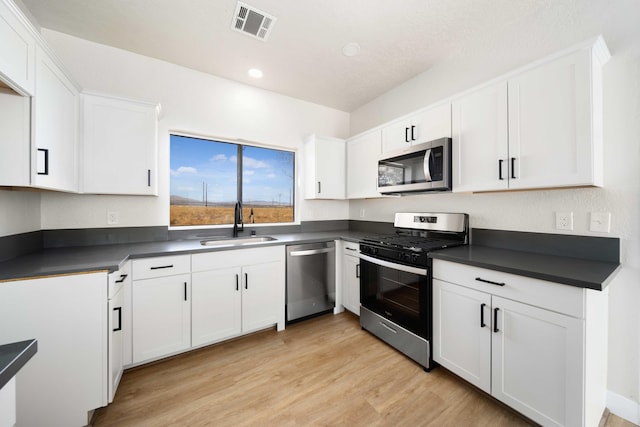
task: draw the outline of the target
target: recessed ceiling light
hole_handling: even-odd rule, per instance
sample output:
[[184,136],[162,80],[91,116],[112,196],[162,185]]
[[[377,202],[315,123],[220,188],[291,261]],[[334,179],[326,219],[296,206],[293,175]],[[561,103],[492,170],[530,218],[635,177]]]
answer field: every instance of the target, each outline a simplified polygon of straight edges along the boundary
[[350,42],[345,45],[342,49],[343,54],[348,57],[352,57],[357,55],[359,54],[361,49],[359,44],[354,42]]
[[253,78],[258,79],[263,77],[263,73],[260,69],[254,68],[253,68],[248,71],[249,76]]

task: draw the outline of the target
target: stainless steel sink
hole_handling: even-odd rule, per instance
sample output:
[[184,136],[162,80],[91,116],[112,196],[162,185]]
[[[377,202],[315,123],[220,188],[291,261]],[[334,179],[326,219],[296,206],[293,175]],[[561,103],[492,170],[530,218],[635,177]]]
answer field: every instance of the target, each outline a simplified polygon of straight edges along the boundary
[[239,246],[258,243],[273,241],[277,240],[276,238],[269,236],[254,236],[252,237],[224,238],[217,238],[205,240],[201,240],[201,245],[206,246]]

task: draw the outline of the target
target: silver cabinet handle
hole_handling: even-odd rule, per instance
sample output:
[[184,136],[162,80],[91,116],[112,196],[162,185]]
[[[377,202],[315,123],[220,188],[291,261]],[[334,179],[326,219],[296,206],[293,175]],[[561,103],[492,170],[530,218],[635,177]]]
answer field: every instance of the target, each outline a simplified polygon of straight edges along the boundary
[[318,190],[317,193],[320,194],[321,192],[321,182],[319,181],[318,180],[317,185]]

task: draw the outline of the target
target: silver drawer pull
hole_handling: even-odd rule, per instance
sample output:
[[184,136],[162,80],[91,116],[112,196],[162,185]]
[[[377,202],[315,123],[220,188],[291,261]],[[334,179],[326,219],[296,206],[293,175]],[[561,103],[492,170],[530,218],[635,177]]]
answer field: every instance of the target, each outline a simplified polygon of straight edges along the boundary
[[351,251],[356,251],[359,249],[347,247],[344,249]]
[[505,286],[506,284],[507,283],[501,282],[497,282],[484,279],[480,278],[481,277],[476,277],[475,280],[478,281],[485,283],[491,284],[499,286]]
[[397,330],[394,329],[390,327],[382,322],[379,322],[379,324],[388,330],[395,334],[397,334]]

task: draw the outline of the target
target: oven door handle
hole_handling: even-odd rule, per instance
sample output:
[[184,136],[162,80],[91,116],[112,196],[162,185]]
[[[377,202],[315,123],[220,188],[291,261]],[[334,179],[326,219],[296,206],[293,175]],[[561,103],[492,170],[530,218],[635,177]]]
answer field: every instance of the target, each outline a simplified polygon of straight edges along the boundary
[[427,275],[427,269],[419,268],[391,262],[379,259],[360,253],[360,259],[370,262],[374,264],[393,269],[415,274],[425,276]]

